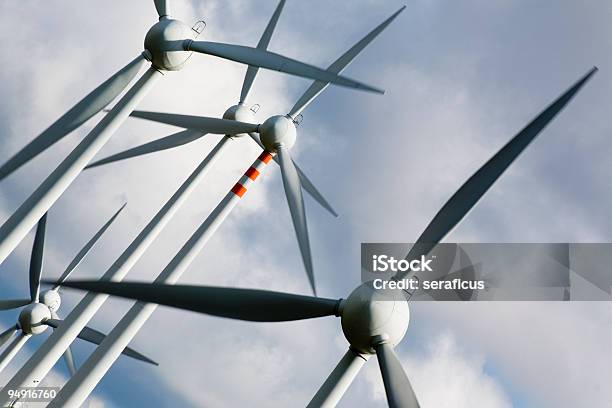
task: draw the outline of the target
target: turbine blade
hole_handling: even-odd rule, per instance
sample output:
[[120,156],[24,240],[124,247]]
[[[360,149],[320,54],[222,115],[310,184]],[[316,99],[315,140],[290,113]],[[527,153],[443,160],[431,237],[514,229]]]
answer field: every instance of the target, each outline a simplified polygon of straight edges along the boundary
[[[98,345],[100,345],[106,336],[102,333],[96,330],[89,327],[85,326],[78,335],[77,337],[88,342]],[[158,363],[129,347],[126,347],[121,353],[125,355],[138,360],[152,364],[157,366]],[[51,327],[56,328],[62,323],[62,320],[56,318],[52,319],[48,319],[43,323]]]
[[376,346],[376,353],[382,375],[388,402],[389,408],[418,408],[419,404],[408,378],[402,367],[400,362],[392,347],[387,343],[381,343]]
[[37,227],[33,246],[31,255],[29,273],[29,279],[31,302],[37,302],[39,298],[40,283],[41,273],[42,275],[44,246],[47,214],[46,212],[39,221]]
[[7,341],[11,339],[11,338],[14,334],[19,328],[16,324],[6,330],[0,334],[0,347],[2,347]]
[[63,286],[100,293],[104,293],[145,302],[158,304],[215,316],[248,321],[269,322],[292,321],[327,316],[338,315],[339,300],[260,290],[203,286],[173,285],[154,283],[98,281],[67,281]]
[[171,14],[170,1],[168,0],[154,0],[155,7],[157,12],[160,19],[165,16],[170,16]]
[[295,162],[293,162],[294,165],[299,177],[303,189],[309,193],[318,203],[335,217],[338,217],[338,214],[314,185]]
[[[337,213],[334,209],[309,179],[306,175],[294,161],[294,165],[299,176],[303,189],[318,203],[330,213],[335,217],[339,217]],[[265,148],[256,133],[249,133],[249,135],[261,148],[265,150]],[[276,163],[279,164],[279,160],[278,156],[274,156],[273,158]]]
[[299,246],[303,261],[313,293],[316,295],[314,276],[308,230],[300,180],[288,150],[283,146],[279,146],[277,150],[284,188],[288,204],[291,214]]
[[76,373],[76,369],[73,356],[70,345],[64,353],[63,357],[71,377]]
[[[347,51],[328,67],[327,71],[332,73],[339,74],[348,66],[360,52],[389,25],[407,6],[403,6],[396,12],[368,34]],[[290,111],[288,115],[295,118],[329,85],[329,82],[315,81],[298,100]]]
[[227,134],[231,135],[236,134],[254,132],[258,131],[259,125],[231,120],[208,117],[161,113],[157,112],[137,111],[133,111],[130,116],[184,128],[191,129],[197,129],[208,133],[217,134]]
[[146,60],[141,56],[139,56],[87,95],[66,113],[6,162],[0,169],[0,181],[24,164],[61,139],[99,112],[121,93],[136,75]]
[[[285,3],[285,0],[281,0],[274,12],[257,46],[258,49],[266,50],[268,46],[277,23]],[[259,68],[256,66],[249,65],[244,79],[239,103],[244,103],[247,98]]]
[[[416,242],[420,244],[412,247],[406,258],[411,259],[429,253],[465,216],[477,203],[480,199],[520,154],[569,102],[598,69],[593,68],[556,100],[515,136],[462,185],[459,189],[444,205],[428,225]],[[400,272],[394,277],[401,280],[406,276],[407,272]]]
[[365,363],[369,357],[368,356],[359,354],[351,349],[349,349],[328,377],[307,406],[307,408],[332,407],[336,406],[351,384],[361,368]]
[[9,310],[21,307],[31,303],[31,299],[9,299],[7,300],[0,300],[0,310]]
[[85,167],[86,169],[95,167],[130,158],[148,154],[174,148],[189,143],[198,139],[207,134],[201,130],[187,129],[173,134],[147,143],[110,156],[97,161]]
[[[76,369],[72,352],[70,346],[64,351],[63,357],[71,377],[76,373]],[[59,322],[61,321],[59,315],[53,310],[51,310],[51,315],[53,320]],[[52,326],[45,321],[44,324],[46,324],[54,329],[56,328],[56,326]]]
[[382,94],[384,91],[362,83],[293,59],[268,51],[250,47],[220,43],[201,41],[193,41],[186,43],[186,50],[211,55],[241,63],[286,73],[298,76],[321,81],[333,83],[342,86]]
[[81,262],[84,258],[91,250],[101,237],[114,221],[123,210],[128,203],[124,203],[113,215],[98,231],[85,245],[77,254],[62,274],[58,280],[59,284],[54,286],[53,289],[55,289],[62,284],[60,283],[66,280],[68,277]]

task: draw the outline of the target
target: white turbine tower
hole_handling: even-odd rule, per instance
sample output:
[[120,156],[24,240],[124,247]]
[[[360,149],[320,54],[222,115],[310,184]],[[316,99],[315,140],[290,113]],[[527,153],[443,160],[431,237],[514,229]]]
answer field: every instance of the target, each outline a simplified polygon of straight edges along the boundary
[[[61,285],[77,267],[98,241],[124,208],[124,204],[99,230],[85,245],[77,254],[52,288],[40,293],[40,282],[43,269],[43,257],[47,215],[45,214],[38,223],[31,255],[29,273],[30,299],[0,300],[0,310],[9,310],[24,306],[20,313],[16,324],[0,334],[0,347],[7,342],[18,332],[18,335],[0,355],[0,372],[4,369],[31,336],[42,334],[49,327],[56,328],[63,323],[58,314],[61,303],[61,298],[59,291]],[[88,327],[84,327],[77,337],[94,344],[100,344],[105,335],[98,331]],[[64,354],[65,363],[72,376],[76,371],[70,346]],[[154,361],[127,347],[122,353],[134,358],[158,365]]]
[[[404,292],[400,290],[375,290],[371,282],[362,283],[345,299],[338,300],[259,290],[200,286],[172,285],[175,279],[171,279],[168,285],[158,278],[154,283],[91,281],[66,282],[65,286],[139,300],[129,313],[140,327],[156,305],[164,305],[216,316],[249,321],[266,322],[290,321],[327,316],[341,317],[341,326],[350,348],[310,402],[309,407],[333,407],[340,400],[365,362],[373,355],[377,356],[390,408],[411,408],[420,407],[417,398],[394,350],[404,336],[409,324],[409,306]],[[554,117],[558,114],[595,72],[593,68],[515,136],[461,186],[430,222],[406,258],[411,259],[430,252],[468,213],[493,184]],[[88,365],[88,360],[69,381],[49,407],[78,407],[96,384],[84,382],[80,372],[97,369]],[[117,351],[105,347],[117,331],[127,329],[129,321],[124,318],[94,353]],[[395,280],[406,278],[405,274],[397,273]],[[124,335],[123,342],[130,337]]]
[[[312,291],[316,294],[315,282],[305,210],[302,194],[302,187],[306,190],[325,208],[334,215],[337,215],[331,206],[296,165],[290,155],[289,150],[296,141],[297,131],[297,118],[306,107],[327,87],[328,83],[316,81],[305,91],[286,115],[272,116],[260,125],[245,122],[254,118],[254,112],[245,106],[244,102],[251,88],[257,69],[249,66],[244,81],[239,104],[231,107],[225,112],[223,119],[152,112],[134,111],[130,116],[186,128],[185,130],[108,157],[92,163],[89,168],[129,158],[172,148],[188,143],[201,137],[208,133],[216,133],[228,135],[218,143],[223,144],[227,138],[239,137],[247,133],[268,153],[270,153],[280,166],[284,188],[302,258]],[[365,36],[327,68],[328,72],[341,73],[366,46],[375,38],[404,10],[405,5],[393,14]],[[260,159],[247,171],[233,192],[240,197],[244,194],[244,182],[254,181],[260,171]],[[260,41],[260,45],[266,46],[279,13],[282,6],[281,2]],[[235,196],[230,194],[226,201],[236,200]]]
[[215,56],[256,67],[265,68],[299,76],[372,92],[384,93],[378,89],[287,57],[258,48],[204,41],[195,41],[193,37],[194,31],[181,21],[172,18],[168,1],[156,0],[155,4],[160,20],[150,28],[145,37],[144,52],[89,94],[0,168],[0,180],[78,127],[101,110],[123,91],[148,60],[152,65],[81,142],[24,202],[0,228],[0,264],[11,253],[27,233],[61,195],[101,148],[105,145],[119,126],[165,71],[178,71],[183,67],[193,52]]

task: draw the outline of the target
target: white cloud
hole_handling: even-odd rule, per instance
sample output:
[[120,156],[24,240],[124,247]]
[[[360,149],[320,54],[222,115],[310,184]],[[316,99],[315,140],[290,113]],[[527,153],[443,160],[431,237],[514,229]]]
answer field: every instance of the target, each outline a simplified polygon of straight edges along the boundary
[[[510,399],[499,382],[486,373],[485,366],[486,361],[484,353],[466,351],[464,347],[459,346],[456,336],[448,332],[432,337],[427,345],[424,353],[412,353],[400,355],[405,369],[422,407],[459,408],[467,407],[474,408],[503,408],[512,406]],[[374,397],[380,401],[385,401],[385,395],[384,388],[376,359],[372,358],[370,364],[376,367],[367,369],[367,378],[371,385]]]

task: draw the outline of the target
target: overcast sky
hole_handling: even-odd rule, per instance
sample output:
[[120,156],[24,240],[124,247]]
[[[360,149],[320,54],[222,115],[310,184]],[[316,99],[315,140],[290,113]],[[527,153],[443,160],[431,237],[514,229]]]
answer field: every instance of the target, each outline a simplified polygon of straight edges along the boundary
[[[341,215],[335,220],[308,197],[306,201],[319,295],[345,298],[359,282],[360,242],[412,242],[449,196],[515,133],[595,64],[601,71],[513,165],[446,241],[451,242],[611,242],[610,218],[611,124],[609,102],[612,91],[612,3],[605,1],[415,0],[346,71],[347,75],[386,89],[384,97],[330,86],[306,111],[292,155]],[[423,407],[564,407],[608,405],[612,365],[612,306],[608,303],[499,303],[447,304],[421,302],[411,307],[411,327],[397,350]],[[258,324],[232,321],[159,307],[132,344],[161,363],[155,368],[121,357],[96,388],[94,406],[301,406],[307,403],[348,347],[335,317],[290,323]],[[9,1],[4,2],[0,22],[3,96],[0,111],[0,161],[5,161],[85,94],[141,52],[145,32],[157,19],[152,1]],[[80,248],[126,199],[129,205],[99,245],[73,276],[94,278],[101,275],[219,139],[213,135],[185,147],[84,172],[54,206],[49,215],[44,278],[57,277]],[[277,167],[271,164],[181,279],[183,283],[223,285],[309,293]],[[361,37],[403,5],[402,1],[288,1],[269,49],[325,67]],[[167,74],[140,105],[142,109],[216,116],[238,101],[245,66],[196,54],[182,72]],[[152,280],[260,152],[250,139],[235,140],[168,227],[127,278]],[[204,39],[255,46],[277,1],[173,1],[174,14],[189,25],[201,18],[207,22]],[[99,115],[0,184],[0,219],[2,223],[98,121]],[[310,83],[304,79],[260,71],[248,102],[261,104],[257,120],[286,112]],[[33,232],[0,267],[0,298],[27,297],[27,272]],[[369,361],[341,402],[341,406],[385,406],[384,392],[376,360]],[[99,154],[99,158],[174,132],[175,128],[129,119]],[[132,303],[111,299],[90,324],[108,332]],[[34,338],[0,377],[3,385],[48,334]],[[83,294],[65,290],[60,315],[65,316]],[[74,343],[75,361],[80,365],[93,350],[92,346]],[[61,361],[46,382],[61,385],[67,373]],[[1,328],[14,324],[19,311],[0,312]]]

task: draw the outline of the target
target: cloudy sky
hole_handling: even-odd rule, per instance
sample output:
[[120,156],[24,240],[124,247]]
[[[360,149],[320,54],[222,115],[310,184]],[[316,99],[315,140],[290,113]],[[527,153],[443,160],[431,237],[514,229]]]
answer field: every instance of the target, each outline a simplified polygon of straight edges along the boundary
[[[612,3],[604,1],[416,0],[408,3],[405,12],[347,69],[346,74],[386,89],[384,97],[330,86],[306,111],[293,152],[296,160],[341,214],[335,220],[310,199],[306,201],[319,295],[345,298],[358,283],[360,242],[412,242],[455,189],[533,117],[594,64],[601,71],[517,161],[446,241],[453,242],[611,242],[609,217],[612,200],[609,185],[612,127],[608,100],[612,94]],[[397,349],[423,407],[596,407],[609,405],[609,383],[612,378],[612,308],[609,303],[501,303],[445,304],[421,302],[412,306],[410,331]],[[133,345],[161,363],[156,369],[121,357],[95,390],[91,406],[305,406],[348,347],[336,318],[273,324],[234,322],[160,307],[134,340]],[[152,1],[9,1],[4,2],[0,20],[3,97],[0,106],[0,161],[5,161],[85,94],[141,52],[145,32],[157,20]],[[50,211],[44,277],[58,277],[80,247],[126,199],[129,205],[74,277],[100,277],[219,138],[213,135],[185,147],[88,171],[82,174]],[[181,282],[310,292],[292,230],[278,168],[271,164],[192,265]],[[271,50],[325,67],[362,36],[405,3],[397,1],[288,1],[271,43]],[[216,116],[238,100],[245,66],[197,54],[182,72],[167,74],[141,104],[142,109]],[[152,280],[259,153],[251,140],[235,140],[183,209],[127,277]],[[174,1],[175,16],[190,24],[201,18],[208,24],[203,36],[208,40],[255,45],[277,2],[273,1]],[[99,115],[0,184],[0,220],[5,220],[98,120]],[[276,73],[259,72],[249,102],[261,104],[258,120],[287,111],[310,82]],[[27,272],[32,233],[0,267],[0,297],[27,297]],[[341,406],[386,406],[376,360],[369,361],[342,401]],[[172,128],[129,119],[100,153],[99,157],[172,133]],[[109,331],[132,303],[111,299],[90,325]],[[0,377],[3,385],[48,334],[34,338]],[[66,290],[60,312],[64,317],[83,294]],[[46,381],[49,385],[62,384],[67,373],[61,361]],[[81,364],[93,350],[92,346],[74,343],[75,361]],[[0,327],[14,324],[18,311],[0,312]]]

